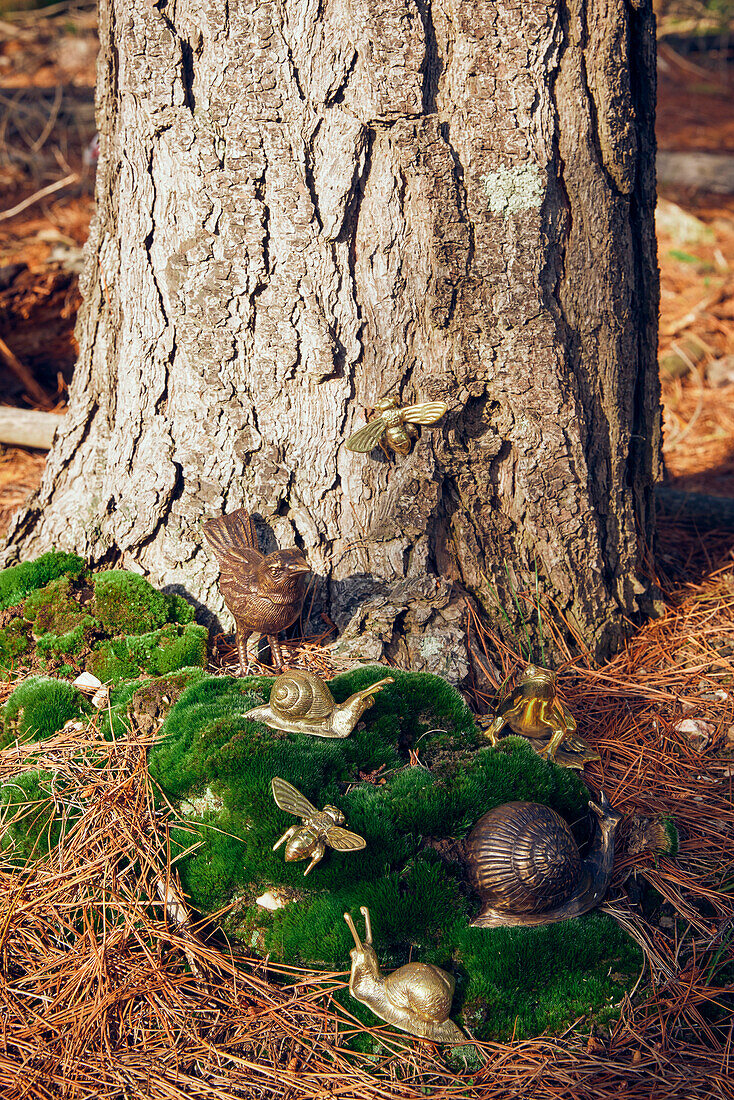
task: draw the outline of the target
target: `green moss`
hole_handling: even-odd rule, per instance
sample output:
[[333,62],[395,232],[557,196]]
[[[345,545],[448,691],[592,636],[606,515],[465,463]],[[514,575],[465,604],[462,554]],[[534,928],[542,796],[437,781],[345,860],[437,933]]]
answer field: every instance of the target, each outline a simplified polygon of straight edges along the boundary
[[36,639],[36,648],[39,655],[44,656],[68,655],[79,654],[90,644],[91,639],[98,628],[98,623],[92,616],[85,614],[79,614],[73,628],[60,635],[49,632],[42,635]]
[[143,674],[158,676],[186,666],[205,666],[207,658],[208,631],[205,627],[192,623],[182,626],[176,623],[171,623],[149,633],[113,639],[100,643],[88,661],[88,669],[102,681],[116,684]]
[[33,623],[34,634],[38,636],[48,632],[57,635],[66,633],[74,628],[82,611],[79,601],[72,596],[72,580],[67,576],[61,576],[43,587],[33,592],[23,603],[22,610],[24,617]]
[[101,713],[100,732],[105,739],[127,736],[133,719],[137,726],[145,731],[149,728],[158,727],[173,704],[188,686],[197,682],[205,675],[201,667],[184,667],[173,673],[143,682],[138,679],[123,682],[111,690],[108,707]]
[[195,608],[183,597],[177,594],[166,594],[165,598],[168,606],[167,617],[168,621],[177,623],[184,625],[194,620],[195,614]]
[[109,682],[117,683],[146,674],[160,675],[178,668],[206,664],[208,632],[194,623],[195,609],[179,594],[158,592],[140,575],[120,570],[105,571],[88,578],[81,560],[73,555],[53,553],[0,573],[0,597],[18,604],[18,616],[0,630],[0,667],[20,673],[36,656],[43,670],[59,672],[62,664],[67,675],[74,675],[86,668]]
[[16,666],[19,658],[29,650],[30,644],[30,632],[28,623],[20,618],[13,618],[4,628],[0,629],[0,669],[10,669]]
[[42,855],[58,844],[63,828],[68,829],[80,814],[77,807],[63,807],[60,802],[58,789],[54,787],[56,776],[50,772],[37,770],[21,774],[0,787],[0,806],[3,826],[0,830],[0,848],[12,861],[22,865],[34,856]]
[[80,716],[87,708],[83,696],[69,684],[46,677],[31,677],[15,688],[3,710],[3,731],[0,737],[0,748],[12,743],[17,739],[21,741],[32,739],[41,740],[54,735],[69,720]]
[[149,633],[164,625],[167,621],[172,607],[169,597],[155,589],[146,579],[135,573],[119,570],[113,570],[98,574],[93,578],[94,596],[91,607],[92,612],[99,620],[104,631],[112,636]]
[[42,587],[50,581],[62,576],[80,577],[84,570],[84,561],[76,555],[55,551],[51,551],[32,561],[22,563],[0,571],[0,609],[14,606],[19,603],[33,591]]
[[[588,837],[588,792],[576,774],[543,761],[522,738],[508,737],[495,749],[486,747],[460,694],[436,676],[395,672],[395,683],[379,692],[361,727],[343,741],[276,732],[243,718],[243,712],[267,698],[272,680],[204,677],[185,690],[171,711],[150,756],[150,772],[169,798],[185,805],[181,826],[172,837],[175,852],[189,851],[178,863],[185,889],[197,907],[211,912],[237,896],[239,903],[225,926],[257,949],[287,963],[342,969],[348,965],[352,942],[342,914],[348,909],[357,918],[360,904],[370,907],[380,962],[387,970],[415,957],[449,968],[457,977],[456,1013],[462,1011],[478,1038],[518,1036],[565,1028],[577,1015],[610,1011],[629,977],[639,971],[639,951],[611,922],[597,914],[541,929],[472,929],[469,924],[479,905],[464,877],[459,841],[488,808],[513,799],[529,799],[551,805],[573,823],[581,843]],[[366,838],[367,847],[358,853],[329,852],[305,879],[305,863],[289,863],[271,845],[298,819],[278,809],[271,796],[270,781],[275,774],[291,782],[320,809],[328,801],[344,811],[349,828]],[[384,668],[364,668],[331,681],[336,701],[384,676]],[[271,914],[253,904],[260,892],[280,889],[297,900]],[[350,1011],[363,1011],[348,999]],[[609,978],[610,965],[620,977]]]
[[674,818],[670,815],[662,815],[661,822],[667,838],[668,843],[666,854],[674,857],[678,854],[679,846],[679,833]]

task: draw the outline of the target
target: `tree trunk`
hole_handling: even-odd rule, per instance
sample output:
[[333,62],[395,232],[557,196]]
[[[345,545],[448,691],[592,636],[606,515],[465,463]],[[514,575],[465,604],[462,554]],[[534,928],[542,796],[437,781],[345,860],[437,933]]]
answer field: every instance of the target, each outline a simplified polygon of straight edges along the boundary
[[[102,0],[98,118],[101,134],[97,216],[91,231],[78,332],[80,351],[65,432],[53,449],[42,488],[10,536],[22,558],[55,546],[144,571],[154,583],[184,591],[228,624],[217,586],[218,566],[201,538],[200,520],[243,506],[262,517],[263,547],[299,545],[318,577],[315,611],[327,611],[340,628],[343,651],[447,673],[455,680],[466,672],[465,591],[474,597],[503,631],[518,631],[526,591],[600,659],[618,644],[629,622],[652,608],[645,563],[653,527],[652,491],[659,459],[660,417],[656,361],[657,274],[654,235],[654,23],[649,0],[506,0],[486,5],[470,0],[207,0]],[[402,402],[446,400],[450,411],[439,427],[425,429],[407,460],[353,454],[342,443],[387,390]]]

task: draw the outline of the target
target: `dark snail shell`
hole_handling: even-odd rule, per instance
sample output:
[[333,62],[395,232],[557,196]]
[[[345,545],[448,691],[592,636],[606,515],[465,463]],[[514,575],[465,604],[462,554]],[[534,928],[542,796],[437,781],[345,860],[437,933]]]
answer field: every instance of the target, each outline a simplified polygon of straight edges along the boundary
[[270,706],[273,712],[285,718],[316,720],[324,719],[333,712],[335,705],[331,692],[323,680],[311,673],[294,670],[280,675],[275,679],[270,696]]
[[465,849],[470,880],[486,906],[516,914],[535,913],[561,905],[573,891],[581,875],[582,863],[576,842],[566,822],[552,808],[534,803],[517,801],[498,806],[481,817],[467,839]]

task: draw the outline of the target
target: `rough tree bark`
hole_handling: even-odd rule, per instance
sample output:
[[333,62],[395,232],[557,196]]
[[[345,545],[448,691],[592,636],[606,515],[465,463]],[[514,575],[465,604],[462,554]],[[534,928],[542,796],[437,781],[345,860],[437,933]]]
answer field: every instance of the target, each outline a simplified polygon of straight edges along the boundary
[[[644,564],[653,524],[652,492],[660,446],[656,345],[657,275],[654,236],[654,22],[649,0],[235,0],[102,0],[97,116],[101,135],[97,214],[89,243],[78,336],[81,348],[65,432],[51,454],[43,487],[11,533],[12,552],[26,558],[54,545],[144,571],[155,583],[182,589],[227,623],[216,585],[218,570],[200,535],[200,520],[243,505],[263,517],[262,534],[304,549],[319,580],[315,610],[327,610],[342,631],[342,649],[460,676],[467,670],[463,590],[503,626],[496,599],[515,617],[513,593],[539,585],[548,615],[554,607],[597,658],[614,649],[631,621],[653,606]],[[444,398],[451,408],[442,426],[424,432],[409,459],[394,462],[350,453],[342,443],[387,390],[405,402]]]

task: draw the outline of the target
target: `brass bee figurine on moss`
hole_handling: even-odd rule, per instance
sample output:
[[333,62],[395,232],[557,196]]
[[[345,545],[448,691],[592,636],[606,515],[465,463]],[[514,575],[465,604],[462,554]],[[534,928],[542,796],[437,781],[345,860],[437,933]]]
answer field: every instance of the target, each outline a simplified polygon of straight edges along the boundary
[[363,905],[360,910],[365,920],[365,940],[362,944],[349,912],[343,915],[356,945],[351,951],[350,994],[357,1000],[366,1005],[381,1019],[410,1034],[438,1042],[460,1044],[466,1042],[466,1036],[449,1017],[456,979],[435,965],[411,961],[388,975],[383,975],[372,942],[372,934],[369,910]]
[[336,703],[326,683],[315,674],[300,670],[293,670],[277,677],[273,683],[268,704],[256,707],[245,712],[244,717],[262,722],[272,728],[291,733],[302,733],[325,738],[346,738],[353,730],[365,711],[373,705],[374,697],[386,684],[394,682],[393,678],[387,677],[368,687],[356,692],[341,704]]
[[419,425],[436,425],[448,410],[448,405],[441,401],[421,403],[400,408],[394,398],[382,397],[375,406],[376,417],[346,440],[346,447],[354,452],[367,453],[373,450],[384,439],[398,455],[407,456],[410,452],[413,441],[419,437]]
[[571,736],[577,728],[575,719],[556,692],[556,675],[549,670],[530,664],[521,675],[515,688],[500,706],[495,717],[478,720],[483,733],[493,745],[497,745],[498,735],[506,725],[515,733],[528,739],[535,751],[562,766],[581,769],[586,762],[600,758],[579,736]]
[[342,827],[346,819],[335,806],[327,805],[319,812],[294,786],[279,777],[274,777],[271,782],[272,793],[278,808],[302,818],[303,824],[291,826],[273,847],[274,851],[286,841],[285,859],[289,862],[310,858],[310,862],[304,873],[305,877],[323,857],[327,846],[338,851],[356,851],[367,847],[364,838]]

